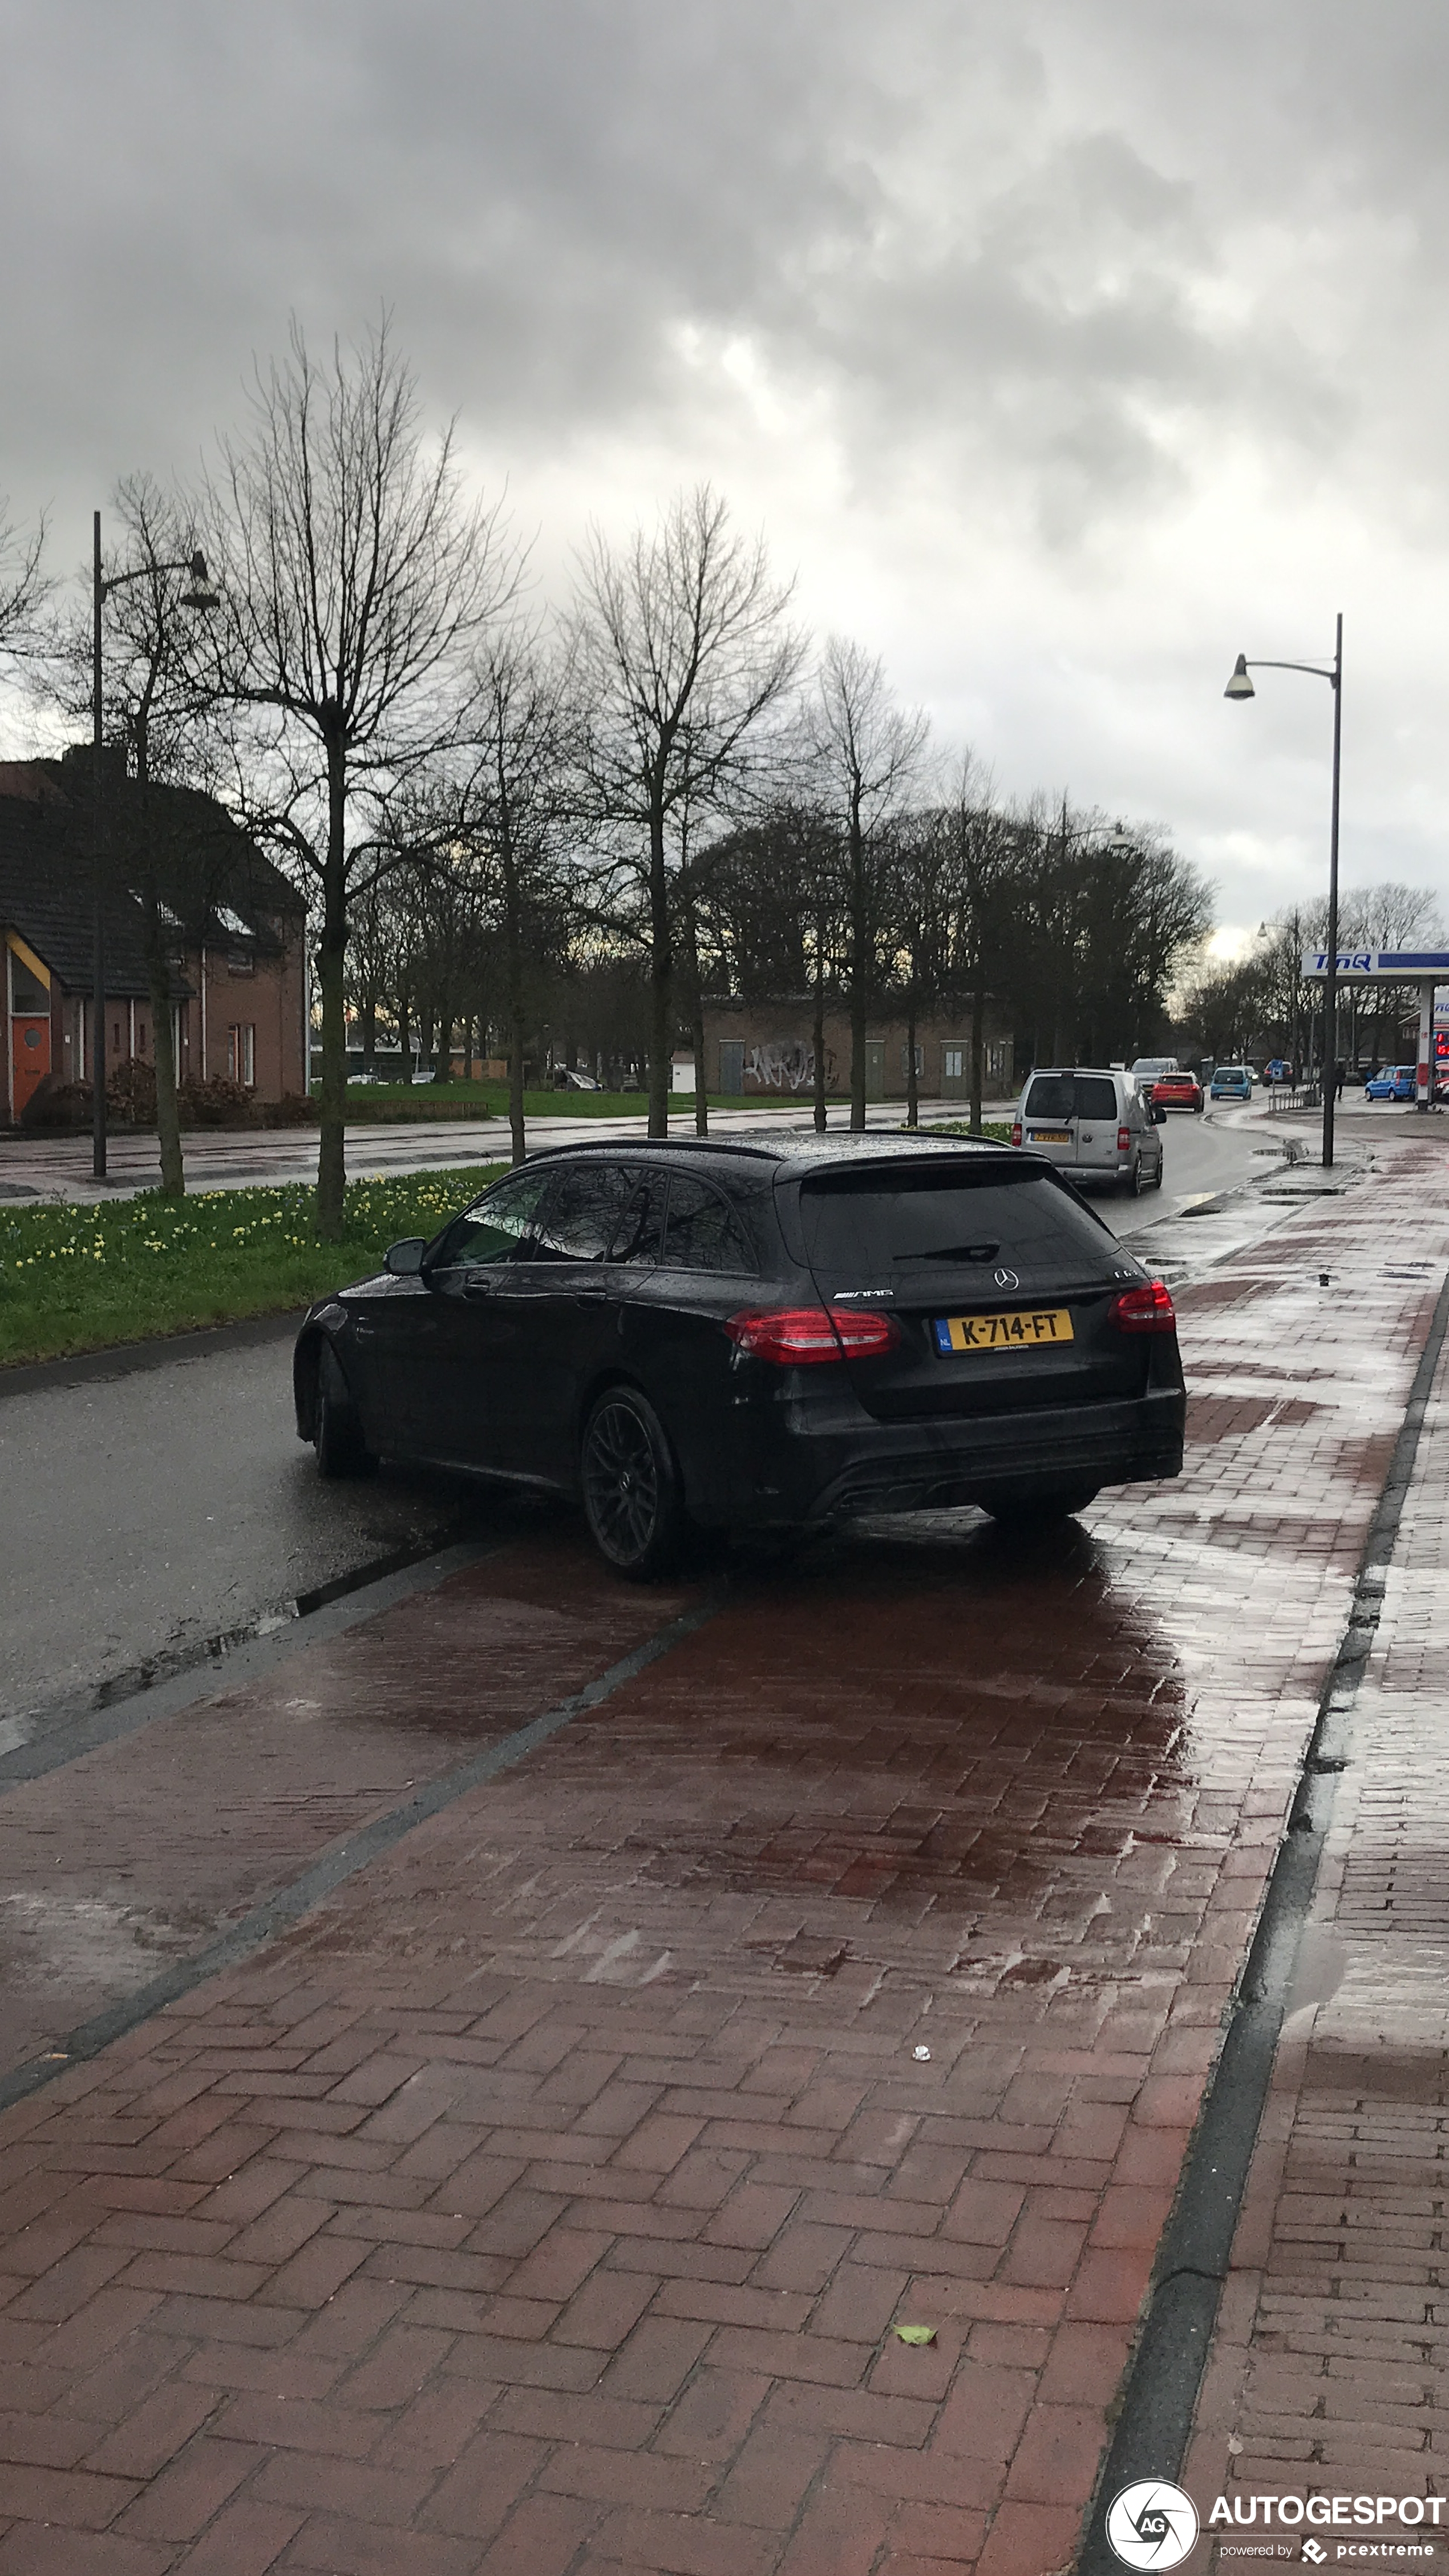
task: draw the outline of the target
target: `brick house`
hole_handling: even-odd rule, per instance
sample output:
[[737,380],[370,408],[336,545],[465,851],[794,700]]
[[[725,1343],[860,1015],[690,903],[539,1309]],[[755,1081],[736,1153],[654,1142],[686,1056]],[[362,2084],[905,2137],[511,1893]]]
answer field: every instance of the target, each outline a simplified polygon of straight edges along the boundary
[[[213,799],[188,790],[152,786],[144,809],[166,833],[171,862],[190,895],[178,898],[171,975],[173,1030],[178,1080],[229,1077],[264,1102],[305,1090],[306,908],[298,892]],[[44,1089],[89,1079],[92,1060],[94,886],[87,770],[72,753],[66,760],[0,764],[0,939],[7,1032],[0,1100],[0,1125],[18,1126]],[[125,883],[123,860],[112,871],[105,898],[105,1054],[109,1073],[131,1061],[155,1061],[141,906]],[[111,788],[121,843],[138,810],[131,783],[118,779]],[[185,864],[188,848],[199,854],[189,878]]]
[[[814,1081],[814,1001],[809,994],[754,1001],[710,997],[703,1006],[708,1088],[727,1095],[810,1096]],[[968,1099],[970,1090],[971,1004],[968,996],[954,1009],[938,1009],[917,1019],[917,1086],[923,1098]],[[866,1097],[874,1100],[904,1099],[908,1085],[907,1026],[902,1014],[872,1015],[866,1027]],[[1015,1089],[1014,1043],[998,1005],[988,999],[985,1010],[984,1087],[986,1097],[1003,1098]],[[826,1091],[832,1098],[850,1095],[851,1035],[848,1010],[834,1002],[827,1007],[824,1024]]]

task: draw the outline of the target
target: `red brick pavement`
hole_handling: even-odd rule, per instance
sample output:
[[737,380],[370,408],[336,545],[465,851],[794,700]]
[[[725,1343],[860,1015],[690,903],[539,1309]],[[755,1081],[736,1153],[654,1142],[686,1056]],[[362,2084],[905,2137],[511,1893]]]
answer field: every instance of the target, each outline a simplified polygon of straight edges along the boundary
[[[1439,1153],[1417,1146],[1332,1211],[1310,1210],[1184,1307],[1195,1388],[1247,1408],[1195,1449],[1179,1486],[1115,1497],[1074,1543],[1013,1552],[965,1515],[856,1534],[776,1583],[742,1589],[714,1622],[520,1767],[432,1820],[255,1962],[214,1980],[0,2120],[0,2331],[12,2409],[0,2429],[0,2572],[333,2569],[916,2576],[947,2567],[1036,2576],[1069,2562],[1162,2223],[1273,1853],[1448,1246]],[[348,1640],[400,1740],[468,1701],[496,1728],[488,1601],[474,1576],[470,1612],[400,1655],[394,1613]],[[240,1693],[248,1761],[273,1735]],[[897,2321],[933,2325],[933,2345],[900,2345]],[[72,1772],[41,1787],[64,1824]],[[118,1790],[147,1734],[112,1755]]]
[[[1449,1349],[1438,1367],[1373,1648],[1354,1708],[1351,1741],[1233,2256],[1210,2374],[1203,2392],[1187,2481],[1206,2512],[1220,2492],[1246,2513],[1253,2494],[1449,2498],[1449,2315],[1445,2285],[1446,2140],[1449,2136],[1449,1881],[1444,1862],[1449,1785]],[[1424,2542],[1430,2517],[1418,2524],[1376,2523],[1371,2538]],[[1332,2545],[1366,2538],[1358,2526],[1320,2534]],[[1438,2550],[1449,2557],[1449,2503],[1444,2503]]]

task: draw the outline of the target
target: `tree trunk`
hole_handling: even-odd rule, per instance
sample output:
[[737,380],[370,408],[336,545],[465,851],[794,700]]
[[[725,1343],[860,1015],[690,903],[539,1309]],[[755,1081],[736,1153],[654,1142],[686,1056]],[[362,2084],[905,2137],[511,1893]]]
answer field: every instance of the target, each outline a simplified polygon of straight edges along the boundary
[[145,950],[152,1023],[157,1125],[162,1194],[176,1198],[186,1194],[179,1120],[169,961],[167,954],[164,919],[158,894],[152,889],[147,892],[143,906]]
[[521,911],[516,862],[510,835],[504,831],[502,857],[505,900],[505,931],[509,1062],[508,1089],[512,1160],[516,1167],[526,1160],[524,1093],[524,1048],[525,1040]]
[[143,903],[143,937],[151,1008],[158,1139],[162,1194],[177,1198],[186,1194],[179,1123],[169,961],[163,909],[155,877],[155,856],[150,846],[148,796],[149,779],[147,726],[143,719],[136,728],[137,782],[140,794],[148,876]]
[[813,1087],[814,1095],[814,1128],[823,1134],[827,1128],[827,1103],[825,1041],[824,922],[817,916],[812,1040],[814,1063]]
[[919,1101],[916,1056],[917,1006],[914,976],[909,989],[907,1007],[907,1127],[913,1131],[919,1127]]
[[673,1044],[673,956],[663,812],[657,804],[650,817],[651,1035],[648,1080],[648,1136],[664,1138],[668,1135],[668,1110]]
[[858,797],[852,804],[849,833],[852,955],[851,967],[851,1034],[852,1040],[850,1125],[852,1132],[863,1132],[866,1122],[866,1043],[869,1001],[866,957],[868,928],[864,838],[861,830]]
[[978,966],[972,998],[970,1048],[970,1130],[973,1135],[981,1133],[983,1109],[984,997],[982,986],[983,980]]
[[329,749],[329,829],[323,879],[323,916],[318,959],[322,1012],[322,1077],[319,1106],[320,1128],[316,1213],[318,1234],[323,1241],[340,1241],[344,1232],[346,1043],[344,977],[347,936],[347,901],[345,836],[346,778],[344,757],[338,749]]
[[412,1065],[410,1059],[409,1035],[410,1023],[410,999],[405,990],[400,990],[398,998],[397,1019],[400,1082],[411,1085],[412,1079]]
[[681,883],[684,911],[685,960],[689,991],[691,1038],[694,1061],[694,1124],[696,1135],[708,1135],[708,1105],[705,1066],[705,1037],[695,909],[691,891],[686,877]]

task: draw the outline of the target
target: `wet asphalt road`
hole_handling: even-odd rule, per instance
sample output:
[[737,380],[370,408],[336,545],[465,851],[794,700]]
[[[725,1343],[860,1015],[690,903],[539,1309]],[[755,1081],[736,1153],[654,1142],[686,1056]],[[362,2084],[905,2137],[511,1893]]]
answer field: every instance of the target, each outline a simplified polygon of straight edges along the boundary
[[[288,1329],[272,1341],[189,1354],[140,1371],[0,1394],[0,1753],[20,1738],[34,1713],[111,1692],[196,1657],[215,1639],[249,1632],[258,1620],[284,1613],[295,1598],[451,1536],[524,1525],[532,1508],[435,1478],[388,1471],[363,1486],[322,1486],[291,1422]],[[1179,1118],[1167,1128],[1167,1181],[1135,1202],[1104,1196],[1097,1202],[1121,1234],[1135,1233],[1278,1165],[1262,1153],[1262,1129],[1239,1122]]]

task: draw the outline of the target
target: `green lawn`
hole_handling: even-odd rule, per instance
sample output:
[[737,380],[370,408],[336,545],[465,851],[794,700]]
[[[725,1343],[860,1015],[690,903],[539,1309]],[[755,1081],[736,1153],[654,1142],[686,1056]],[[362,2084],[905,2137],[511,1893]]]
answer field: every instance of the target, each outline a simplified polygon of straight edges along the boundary
[[0,1207],[0,1364],[42,1359],[292,1308],[375,1270],[388,1243],[408,1234],[431,1234],[504,1167],[495,1163],[475,1168],[356,1181],[346,1189],[346,1236],[340,1244],[320,1244],[313,1228],[313,1190],[308,1184],[203,1193],[175,1201],[152,1193],[89,1207]]

